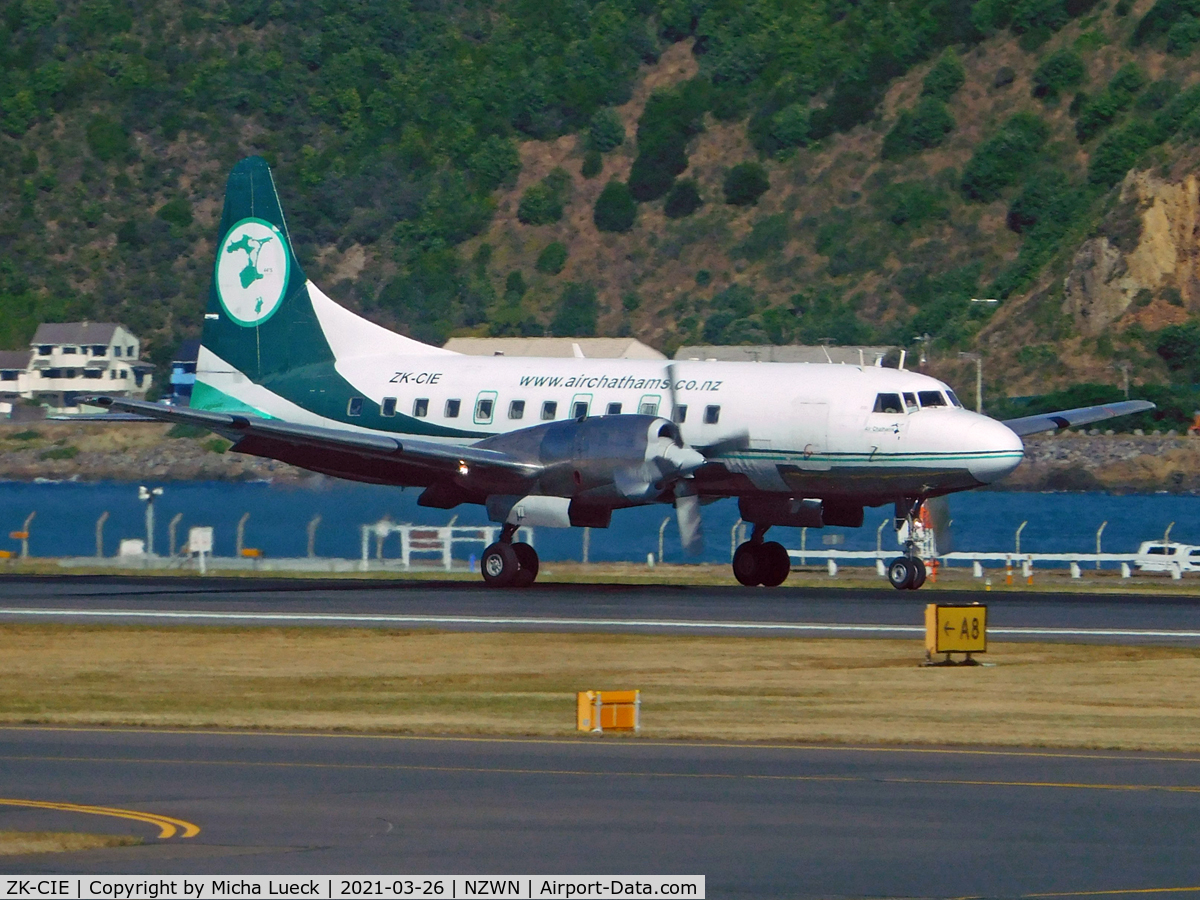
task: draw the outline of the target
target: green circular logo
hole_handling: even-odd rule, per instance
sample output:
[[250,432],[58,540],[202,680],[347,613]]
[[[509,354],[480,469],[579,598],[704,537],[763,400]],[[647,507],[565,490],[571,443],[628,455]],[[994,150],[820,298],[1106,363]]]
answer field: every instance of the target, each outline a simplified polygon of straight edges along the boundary
[[240,220],[227,232],[218,249],[215,276],[218,296],[225,311],[234,322],[245,327],[256,326],[270,318],[278,308],[286,292],[290,271],[290,256],[285,238],[275,226],[261,219],[251,217]]

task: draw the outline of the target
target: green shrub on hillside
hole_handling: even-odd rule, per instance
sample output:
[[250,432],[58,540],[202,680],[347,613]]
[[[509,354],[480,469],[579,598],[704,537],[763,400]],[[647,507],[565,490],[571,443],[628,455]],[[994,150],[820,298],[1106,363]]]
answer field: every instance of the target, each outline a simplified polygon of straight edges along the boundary
[[1191,54],[1195,46],[1200,40],[1200,19],[1193,16],[1188,16],[1174,23],[1167,32],[1167,51],[1174,55],[1184,57]]
[[1049,134],[1046,124],[1034,114],[1018,113],[1005,122],[997,132],[979,144],[964,169],[961,185],[962,194],[969,200],[989,202],[997,198],[1003,189],[1019,180],[1036,161]]
[[1168,35],[1172,27],[1181,22],[1200,17],[1200,2],[1196,0],[1158,0],[1141,19],[1135,29],[1131,42],[1135,47],[1143,43],[1156,41]]
[[493,135],[485,139],[474,153],[468,158],[467,165],[474,179],[483,190],[490,191],[500,186],[513,184],[520,169],[520,159],[514,141]]
[[581,176],[585,178],[592,178],[601,173],[603,168],[603,160],[602,155],[599,150],[590,149],[585,152],[583,161],[580,171]]
[[557,337],[594,336],[596,332],[598,309],[596,289],[589,283],[576,283],[572,282],[564,286],[551,325],[551,334]]
[[629,231],[633,226],[637,213],[637,206],[628,186],[620,181],[609,181],[597,199],[593,213],[593,221],[599,231],[622,233]]
[[1200,380],[1200,322],[1192,319],[1182,324],[1167,327],[1158,332],[1155,342],[1155,351],[1173,373],[1187,383],[1194,384]]
[[921,94],[933,97],[944,102],[949,100],[965,82],[965,71],[958,57],[952,49],[947,49],[934,65],[924,79]]
[[128,154],[130,145],[128,133],[116,122],[104,116],[94,116],[86,128],[86,135],[89,148],[95,157],[103,162],[113,161]]
[[1112,78],[1102,93],[1084,104],[1076,121],[1075,127],[1077,139],[1082,143],[1090,139],[1109,126],[1119,114],[1129,109],[1138,94],[1145,85],[1145,78],[1140,69],[1135,63],[1129,63],[1121,68]]
[[556,275],[561,272],[568,257],[568,249],[562,242],[554,241],[546,246],[538,257],[534,268],[545,274]]
[[808,143],[811,127],[811,111],[807,104],[791,103],[780,110],[772,117],[770,136],[781,150],[804,146]]
[[1100,142],[1090,155],[1088,177],[1091,183],[1110,187],[1120,182],[1142,154],[1157,142],[1143,122],[1131,122],[1112,131]]
[[681,179],[675,183],[664,204],[664,212],[667,217],[674,219],[683,218],[691,215],[703,204],[695,181],[691,179]]
[[771,187],[765,167],[755,162],[744,162],[730,168],[726,174],[723,185],[726,204],[738,206],[754,205],[762,194]]
[[700,132],[707,99],[705,83],[696,78],[670,90],[653,92],[638,123],[637,138],[638,154],[631,168],[628,184],[632,196],[639,202],[647,202],[663,196],[671,189],[675,178],[688,167],[686,144],[690,137]]
[[611,151],[623,143],[626,135],[623,123],[615,110],[606,107],[597,111],[591,118],[589,129],[589,143],[591,148],[603,153]]
[[1036,69],[1033,76],[1033,96],[1046,100],[1056,99],[1061,91],[1079,85],[1087,74],[1082,58],[1073,51],[1064,49],[1049,55]]
[[184,198],[176,197],[164,204],[157,212],[157,216],[167,222],[180,228],[186,228],[192,224],[193,218],[192,205]]
[[560,220],[563,214],[564,196],[570,183],[570,176],[560,168],[554,170],[542,180],[526,189],[520,200],[517,216],[522,223],[535,226],[551,224]]
[[918,227],[928,221],[943,219],[949,214],[942,191],[931,188],[920,182],[913,181],[890,184],[876,194],[873,201],[887,220],[896,226]]
[[753,224],[751,231],[732,251],[731,256],[757,261],[779,253],[785,246],[790,236],[790,217],[786,214],[778,214],[761,218]]
[[913,155],[940,144],[955,125],[953,118],[942,101],[932,96],[921,98],[915,109],[902,111],[893,127],[884,138],[882,149],[882,158],[890,160],[897,160]]

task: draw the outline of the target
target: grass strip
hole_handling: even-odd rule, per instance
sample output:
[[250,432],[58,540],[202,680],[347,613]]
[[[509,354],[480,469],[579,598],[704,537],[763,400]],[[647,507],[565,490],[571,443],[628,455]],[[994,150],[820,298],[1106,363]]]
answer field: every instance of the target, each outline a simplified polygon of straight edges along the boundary
[[13,624],[0,626],[0,723],[346,730],[402,733],[559,736],[574,735],[574,691],[590,689],[641,689],[644,738],[959,744],[1200,751],[1200,648],[993,643],[986,668],[921,669],[922,641],[581,634],[471,633],[303,628],[232,629]]
[[42,853],[53,853],[136,845],[142,843],[142,839],[134,836],[67,832],[32,832],[0,831],[0,856],[9,856]]

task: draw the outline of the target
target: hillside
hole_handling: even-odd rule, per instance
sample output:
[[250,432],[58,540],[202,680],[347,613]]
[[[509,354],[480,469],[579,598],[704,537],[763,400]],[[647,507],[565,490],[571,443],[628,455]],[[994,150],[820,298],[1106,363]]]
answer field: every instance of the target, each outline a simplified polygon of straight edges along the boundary
[[1000,0],[921,2],[610,0],[554,5],[494,0],[332,3],[103,0],[17,0],[4,6],[0,40],[0,347],[20,347],[40,319],[119,319],[143,335],[158,362],[198,331],[225,171],[240,156],[258,152],[272,161],[301,262],[334,297],[383,324],[435,342],[451,334],[634,334],[668,351],[689,342],[888,341],[927,352],[928,368],[970,393],[974,365],[959,360],[959,351],[983,352],[990,409],[1005,410],[1004,396],[1027,396],[1085,381],[1092,385],[1053,399],[1111,399],[1127,367],[1135,390],[1166,408],[1165,428],[1190,421],[1200,374],[1200,283],[1196,266],[1200,203],[1194,169],[1200,125],[1200,80],[1192,50],[1200,41],[1199,0]]

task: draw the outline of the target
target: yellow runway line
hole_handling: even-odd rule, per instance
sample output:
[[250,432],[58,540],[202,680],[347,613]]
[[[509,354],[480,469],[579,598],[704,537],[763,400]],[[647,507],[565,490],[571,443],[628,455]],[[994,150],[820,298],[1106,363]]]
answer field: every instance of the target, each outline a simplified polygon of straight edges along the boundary
[[60,802],[0,798],[0,805],[46,809],[119,818],[156,825],[160,830],[159,839],[168,839],[174,837],[178,831],[182,831],[181,838],[192,838],[201,832],[199,826],[186,821],[158,814],[108,807],[94,806]]

